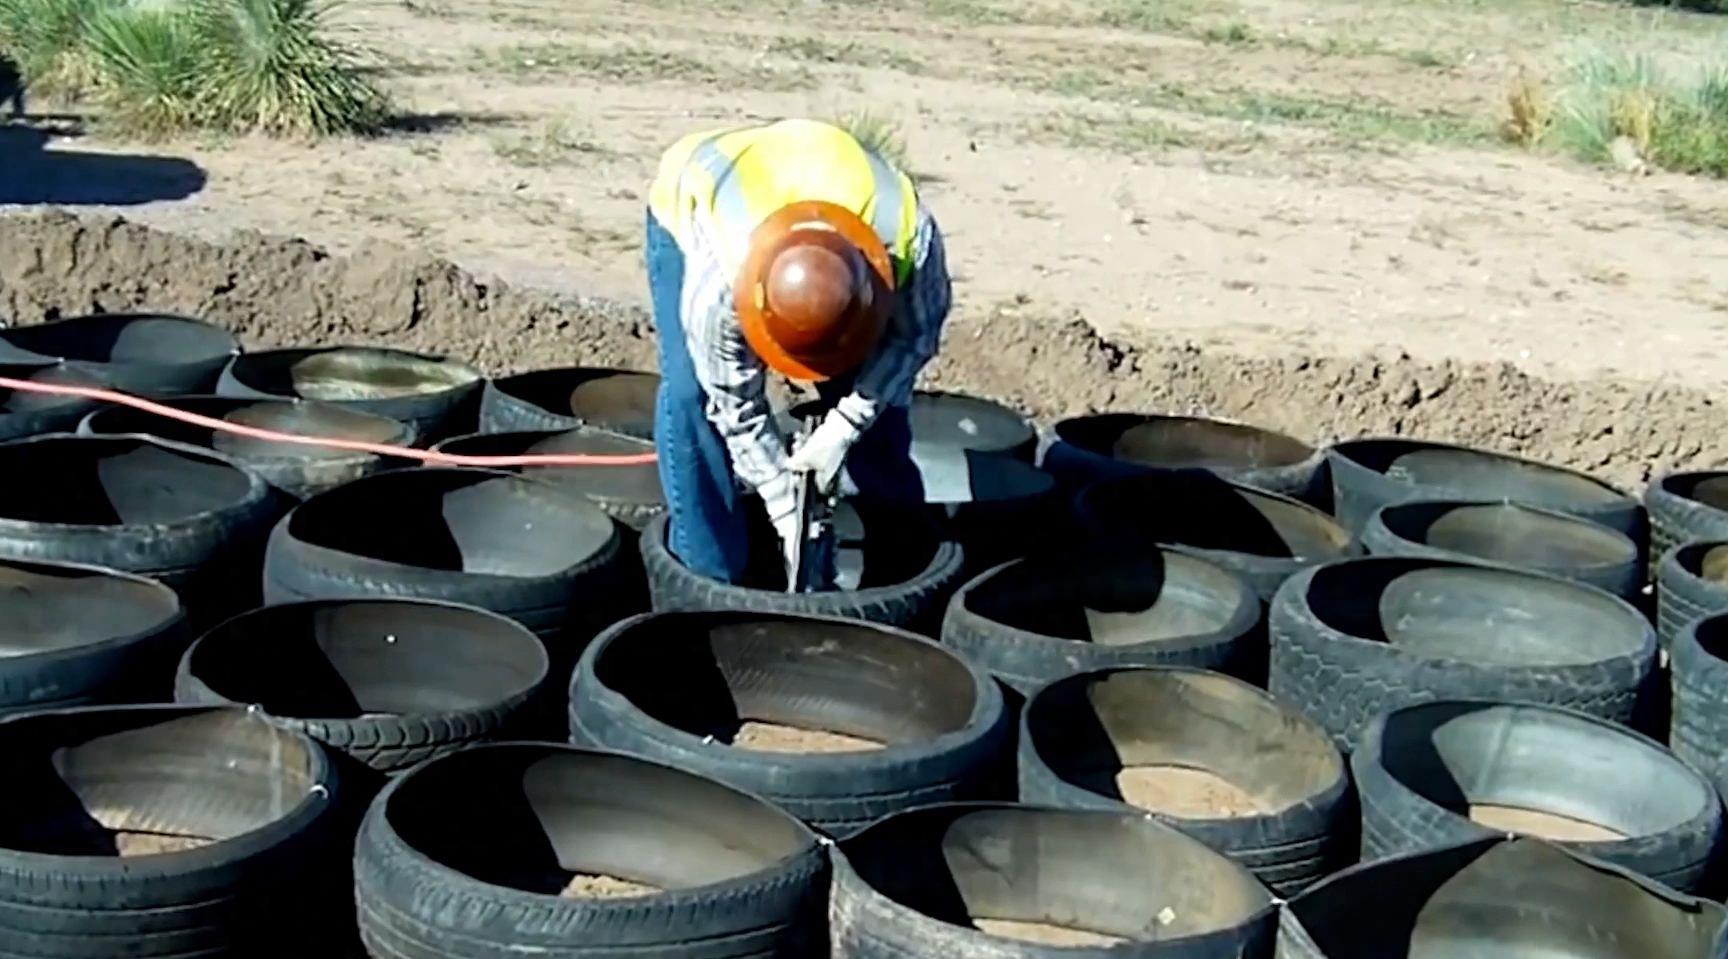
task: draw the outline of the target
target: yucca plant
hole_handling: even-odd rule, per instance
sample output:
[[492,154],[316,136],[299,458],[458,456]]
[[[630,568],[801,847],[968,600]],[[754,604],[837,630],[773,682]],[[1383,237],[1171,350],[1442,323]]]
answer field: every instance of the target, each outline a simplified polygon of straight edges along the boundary
[[847,131],[864,146],[884,158],[904,172],[908,171],[908,153],[904,139],[897,124],[890,119],[877,115],[866,109],[841,115],[833,121],[835,125]]
[[0,0],[0,52],[13,61],[24,81],[37,95],[62,100],[74,98],[88,90],[95,76],[95,67],[86,45],[88,24],[97,11],[112,4],[110,0]]
[[98,72],[93,92],[108,110],[105,119],[135,134],[151,137],[164,135],[197,123],[197,81],[200,61],[185,18],[172,10],[118,6],[98,11],[89,21],[86,44]]
[[318,135],[371,130],[382,122],[387,108],[386,98],[364,73],[360,51],[332,37],[329,21],[334,5],[318,0],[185,0],[193,40],[200,56],[198,107],[208,122],[225,129],[291,135]]

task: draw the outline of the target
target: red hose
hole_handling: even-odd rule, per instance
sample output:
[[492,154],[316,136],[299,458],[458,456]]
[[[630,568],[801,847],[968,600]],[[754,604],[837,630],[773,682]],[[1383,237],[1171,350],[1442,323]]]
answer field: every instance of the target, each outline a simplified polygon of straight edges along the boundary
[[0,376],[0,387],[32,393],[78,397],[122,405],[190,424],[265,441],[315,446],[417,460],[429,464],[476,467],[579,466],[628,466],[654,464],[657,459],[656,453],[626,454],[564,454],[466,455],[354,440],[289,433],[248,426],[189,412],[117,391],[102,388],[24,380]]

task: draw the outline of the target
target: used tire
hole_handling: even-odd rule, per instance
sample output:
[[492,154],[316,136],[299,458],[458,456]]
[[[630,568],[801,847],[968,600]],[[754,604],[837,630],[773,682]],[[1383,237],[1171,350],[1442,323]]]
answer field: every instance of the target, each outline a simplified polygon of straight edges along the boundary
[[1362,544],[1371,555],[1418,556],[1499,564],[1550,574],[1600,588],[1636,604],[1647,580],[1643,552],[1625,533],[1563,513],[1507,502],[1448,500],[1444,501],[1411,501],[1384,506],[1372,513],[1360,534]]
[[828,863],[817,838],[790,816],[753,797],[696,775],[631,757],[547,744],[506,744],[475,747],[429,762],[395,781],[375,800],[361,831],[355,858],[361,937],[372,956],[484,959],[529,955],[550,959],[744,959],[749,956],[794,959],[818,954]]
[[1468,956],[1474,959],[1527,959],[1534,956],[1591,959],[1720,959],[1722,938],[1728,931],[1728,911],[1720,904],[1677,893],[1620,868],[1532,838],[1491,838],[1352,867],[1313,887],[1287,903],[1279,920],[1279,959],[1384,959],[1421,956]]
[[1140,549],[1076,551],[1042,555],[1006,563],[970,581],[950,601],[941,632],[942,641],[1022,694],[1074,673],[1110,667],[1185,665],[1230,672],[1251,670],[1255,660],[1264,660],[1260,601],[1240,577],[1204,559],[1155,546]]
[[0,329],[0,363],[34,364],[59,358],[71,370],[88,373],[122,391],[157,396],[180,395],[209,391],[224,366],[241,351],[232,333],[203,320],[169,314],[137,313],[109,313],[73,317],[40,324]]
[[1650,555],[1653,564],[1675,547],[1693,540],[1728,540],[1728,471],[1697,471],[1666,474],[1651,482],[1644,494],[1651,524]]
[[1281,896],[1289,896],[1354,859],[1355,810],[1345,762],[1323,729],[1246,683],[1217,673],[1183,668],[1142,668],[1083,673],[1047,685],[1031,697],[1022,716],[1018,764],[1021,802],[1064,807],[1148,812],[1241,863]]
[[1053,442],[1044,453],[1042,466],[1076,489],[1096,481],[1153,470],[1204,469],[1224,479],[1306,501],[1316,492],[1316,480],[1323,455],[1310,445],[1285,434],[1242,423],[1216,419],[1136,413],[1102,413],[1069,418],[1053,425]]
[[1348,529],[1359,532],[1375,509],[1398,501],[1455,499],[1500,500],[1553,510],[1587,519],[1620,531],[1642,547],[1647,540],[1646,515],[1638,502],[1623,492],[1585,473],[1501,453],[1433,442],[1401,438],[1342,441],[1326,451],[1333,484],[1335,514]]
[[0,636],[0,715],[27,710],[89,704],[160,700],[169,685],[170,666],[186,640],[185,619],[178,596],[168,587],[144,577],[94,566],[0,559],[0,622],[7,624]]
[[905,957],[987,957],[991,959],[1055,959],[1062,956],[1178,957],[1182,959],[1270,959],[1278,906],[1247,870],[1178,830],[1143,815],[985,803],[930,805],[888,817],[839,845],[830,913],[834,958],[839,959],[901,959]]
[[[582,495],[626,527],[639,532],[651,519],[667,511],[656,463],[643,465],[575,467],[531,467],[526,469],[535,479]],[[586,426],[562,431],[503,432],[472,434],[446,440],[434,448],[451,454],[493,456],[507,455],[580,454],[624,455],[650,453],[656,450],[651,442]]]
[[[930,449],[913,455],[923,489],[924,504],[882,502],[883,509],[922,508],[938,536],[960,544],[967,572],[980,572],[997,564],[1038,551],[1061,535],[1067,516],[1067,501],[1050,475],[1007,454],[950,449]],[[868,491],[859,499],[868,501]]]
[[[298,500],[383,468],[388,460],[375,454],[308,445],[257,440],[123,406],[110,406],[87,415],[77,429],[83,435],[146,435],[217,451],[253,471],[278,490]],[[409,445],[414,441],[413,427],[384,417],[323,403],[295,400],[258,400],[212,396],[181,397],[164,404],[180,410],[251,427],[303,435],[395,445]]]
[[488,381],[483,391],[479,430],[484,433],[535,431],[567,431],[584,425],[649,441],[653,440],[655,411],[661,377],[651,372],[599,367],[567,367],[524,372]]
[[1657,580],[1657,618],[1659,639],[1664,648],[1671,648],[1675,638],[1692,623],[1705,616],[1728,610],[1728,541],[1703,541],[1689,543],[1668,551],[1660,562]]
[[1329,516],[1298,500],[1221,479],[1202,470],[1142,473],[1103,481],[1086,488],[1076,500],[1075,515],[1083,536],[1092,543],[1156,543],[1183,547],[1244,577],[1262,599],[1269,600],[1283,582],[1302,568],[1350,555],[1354,550],[1350,534]]
[[1670,741],[1675,754],[1697,766],[1723,795],[1728,795],[1728,615],[1713,614],[1692,623],[1676,635],[1671,651],[1673,694]]
[[[866,508],[858,530],[840,531],[840,590],[799,593],[785,593],[783,569],[776,580],[764,576],[742,585],[728,584],[699,574],[683,564],[667,546],[668,516],[651,519],[640,538],[640,549],[653,607],[656,611],[732,610],[855,618],[935,635],[945,604],[960,583],[963,570],[962,550],[957,544],[940,541],[903,515],[879,514]],[[848,525],[845,517],[836,515],[836,527]],[[774,536],[764,531],[761,540]],[[849,515],[858,521],[859,511]]]
[[[954,392],[926,390],[915,390],[907,407],[914,456],[945,451],[965,451],[1002,454],[1030,464],[1035,457],[1038,441],[1036,430],[1031,421],[1008,407],[990,400]],[[819,408],[817,403],[802,403],[780,414],[782,425],[788,432],[795,430],[801,419]]]
[[843,836],[892,811],[929,802],[990,797],[1007,766],[1011,729],[1000,690],[987,676],[942,646],[903,631],[855,620],[735,613],[651,613],[621,622],[597,639],[584,655],[573,679],[570,721],[573,741],[669,763],[759,794],[826,833]]
[[[49,395],[10,389],[0,390],[0,441],[73,430],[84,416],[101,405],[97,401],[74,397]],[[12,378],[68,385],[99,387],[108,385],[96,375],[61,364],[47,365],[0,365],[0,375]]]
[[[323,910],[327,870],[341,860],[332,809],[340,792],[333,768],[317,743],[236,709],[146,706],[89,708],[28,714],[0,722],[0,750],[7,768],[8,812],[0,821],[0,955],[64,959],[104,959],[108,957],[234,957],[315,955],[330,948]],[[281,922],[282,903],[297,902],[305,911],[292,922]]]
[[1596,717],[1554,707],[1482,701],[1441,701],[1400,708],[1373,720],[1351,760],[1362,809],[1362,859],[1374,860],[1511,832],[1541,837],[1657,880],[1679,891],[1697,893],[1708,876],[1722,839],[1721,799],[1699,773],[1650,739]]
[[258,399],[302,399],[334,404],[408,424],[418,439],[426,442],[465,431],[473,424],[483,377],[467,364],[445,357],[377,347],[332,346],[282,349],[240,354],[223,369],[215,391],[222,396]]
[[285,505],[260,477],[219,454],[176,443],[138,436],[86,437],[58,434],[0,443],[0,555],[18,559],[59,561],[105,566],[148,576],[176,589],[196,626],[257,604],[260,555],[265,534]]
[[1372,556],[1334,563],[1296,575],[1280,590],[1268,613],[1271,642],[1269,690],[1319,722],[1346,752],[1352,749],[1373,717],[1392,709],[1438,699],[1493,699],[1567,706],[1626,725],[1643,716],[1655,667],[1656,643],[1650,623],[1628,603],[1603,591],[1542,574],[1435,559]]
[[531,700],[548,679],[549,661],[540,641],[519,624],[483,609],[422,600],[304,601],[266,607],[236,616],[194,642],[180,662],[175,685],[176,698],[187,703],[255,706],[273,723],[303,733],[360,761],[373,770],[391,775],[464,746],[525,733]]

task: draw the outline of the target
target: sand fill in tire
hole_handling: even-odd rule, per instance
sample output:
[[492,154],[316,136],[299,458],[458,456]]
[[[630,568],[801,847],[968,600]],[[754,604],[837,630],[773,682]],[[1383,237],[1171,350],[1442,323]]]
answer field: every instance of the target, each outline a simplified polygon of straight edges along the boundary
[[124,391],[160,396],[196,393],[210,389],[224,365],[241,350],[233,334],[204,320],[166,314],[140,313],[113,313],[74,317],[37,325],[10,327],[0,331],[0,363],[32,364],[43,360],[62,359],[71,370],[94,375],[98,379]]
[[1722,835],[1721,805],[1711,784],[1653,740],[1595,717],[1552,707],[1464,701],[1440,701],[1393,710],[1370,725],[1351,761],[1362,805],[1363,859],[1378,859],[1514,831],[1572,845],[1578,851],[1651,877],[1681,891],[1696,892],[1711,872]]
[[1147,811],[1242,863],[1282,895],[1298,890],[1350,858],[1350,789],[1344,761],[1323,730],[1252,686],[1221,674],[1186,668],[1139,668],[1084,673],[1051,683],[1030,697],[1021,719],[1020,794],[1023,801],[1065,807]]
[[652,441],[660,377],[653,372],[597,367],[565,367],[524,372],[488,381],[482,401],[480,431],[486,433],[530,431],[562,431],[584,426],[624,434],[644,441]]
[[225,397],[299,399],[338,404],[410,424],[418,438],[433,439],[472,424],[482,380],[481,373],[467,365],[445,357],[377,347],[332,346],[270,350],[239,355],[223,371],[216,391]]
[[[630,528],[640,530],[651,519],[667,509],[656,462],[642,465],[596,465],[572,467],[527,467],[521,470],[542,481],[583,495],[608,514]],[[449,439],[435,446],[437,450],[454,454],[490,456],[507,455],[577,454],[610,456],[651,454],[656,451],[652,442],[594,428],[578,427],[561,431],[526,431],[473,434]]]
[[1650,556],[1653,564],[1669,551],[1689,541],[1728,539],[1728,471],[1691,471],[1671,473],[1657,477],[1647,486],[1644,501],[1649,513],[1651,528]]
[[1671,649],[1674,639],[1693,623],[1706,616],[1728,610],[1728,541],[1705,540],[1685,544],[1670,550],[1662,559],[1658,567],[1657,584],[1657,621],[1662,647]]
[[688,957],[809,955],[820,926],[827,857],[813,834],[789,815],[756,798],[700,776],[641,759],[548,744],[511,744],[474,747],[423,764],[388,786],[369,811],[355,852],[361,935],[374,955],[426,955],[479,959],[524,951],[546,956],[633,955]]
[[255,705],[274,723],[303,732],[381,772],[396,772],[455,749],[519,733],[531,699],[548,677],[549,661],[540,640],[516,622],[480,609],[427,601],[381,599],[278,604],[242,614],[198,639],[180,663],[176,693],[182,702]]
[[1451,500],[1407,502],[1385,506],[1374,512],[1361,532],[1361,540],[1370,554],[1420,556],[1497,563],[1551,574],[1601,588],[1631,601],[1640,595],[1645,584],[1643,553],[1627,535],[1602,525],[1559,512],[1510,503]]
[[840,959],[884,959],[891,956],[947,956],[1038,957],[1062,955],[1066,947],[1110,945],[1109,955],[1219,958],[1269,955],[1277,908],[1267,890],[1242,867],[1181,832],[1139,814],[979,803],[954,803],[917,808],[886,817],[840,844],[831,910],[834,955]]
[[902,631],[858,621],[751,613],[655,613],[626,620],[599,637],[584,654],[573,681],[570,723],[575,742],[675,764],[764,796],[825,832],[847,833],[890,811],[923,802],[989,797],[1006,756],[1010,731],[1000,692],[986,676],[940,645]]
[[1470,956],[1476,959],[1525,959],[1536,956],[1564,959],[1710,959],[1720,955],[1720,939],[1728,930],[1728,912],[1721,904],[1683,895],[1600,861],[1532,838],[1489,838],[1356,866],[1332,877],[1288,902],[1280,919],[1279,956],[1285,959],[1393,959],[1404,957]]
[[[214,450],[253,470],[272,485],[299,500],[384,467],[384,459],[375,454],[304,444],[278,442],[237,435],[127,407],[107,407],[85,417],[78,432],[89,435],[142,434]],[[412,427],[385,417],[322,403],[302,401],[253,400],[211,396],[177,398],[166,403],[173,408],[245,426],[294,434],[395,445],[411,445],[414,438]]]
[[1287,435],[1248,424],[1213,419],[1134,413],[1100,413],[1061,420],[1051,428],[1056,441],[1045,454],[1043,465],[1065,481],[1076,484],[1148,470],[1208,470],[1221,478],[1300,499],[1310,497],[1322,454],[1308,444]]

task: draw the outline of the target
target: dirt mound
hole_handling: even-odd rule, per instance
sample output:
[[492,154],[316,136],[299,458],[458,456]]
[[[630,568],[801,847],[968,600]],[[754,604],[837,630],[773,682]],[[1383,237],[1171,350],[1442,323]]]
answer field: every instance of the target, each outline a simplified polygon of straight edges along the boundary
[[[957,316],[925,383],[1001,398],[1042,419],[1104,409],[1145,409],[1241,418],[1322,443],[1349,434],[1416,435],[1514,452],[1593,471],[1630,486],[1667,467],[1722,463],[1728,456],[1728,415],[1702,390],[1609,380],[1570,383],[1536,379],[1507,364],[1423,364],[1404,358],[1247,358],[1178,342],[1134,344],[1103,337],[1081,318],[1038,316],[1005,306],[989,314]],[[120,218],[49,211],[0,218],[0,318],[23,324],[86,311],[148,308],[201,315],[232,328],[251,347],[314,343],[385,344],[456,355],[494,372],[566,363],[654,368],[653,328],[644,310],[604,299],[560,296],[480,280],[450,263],[394,247],[376,247],[340,258],[305,242],[242,231],[221,244],[156,230]]]

